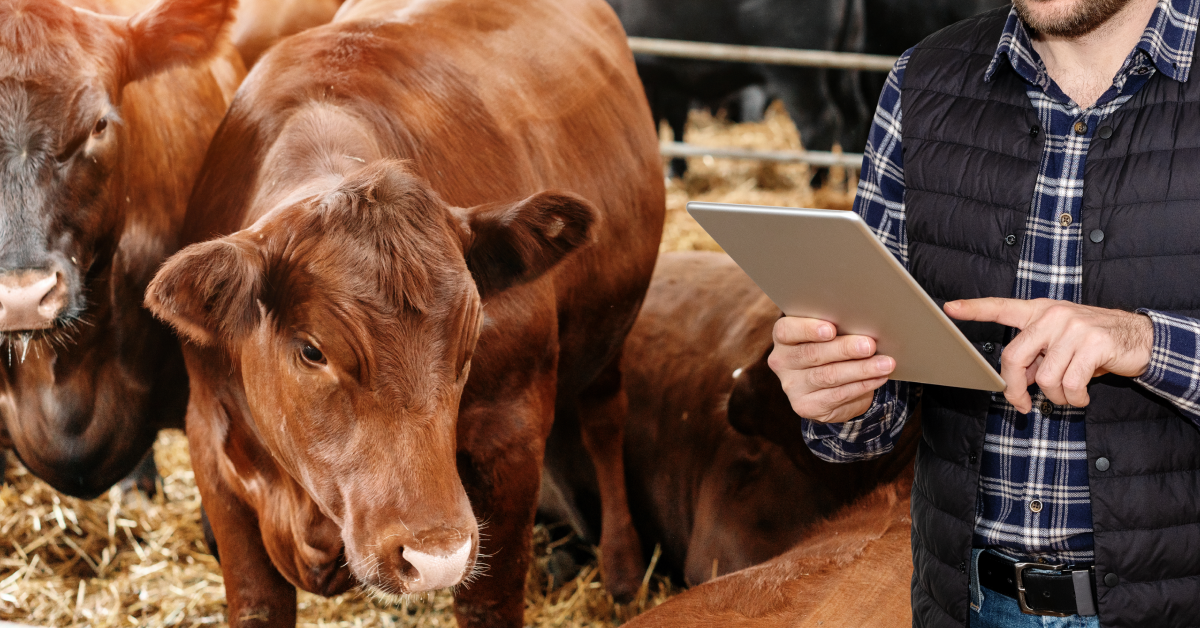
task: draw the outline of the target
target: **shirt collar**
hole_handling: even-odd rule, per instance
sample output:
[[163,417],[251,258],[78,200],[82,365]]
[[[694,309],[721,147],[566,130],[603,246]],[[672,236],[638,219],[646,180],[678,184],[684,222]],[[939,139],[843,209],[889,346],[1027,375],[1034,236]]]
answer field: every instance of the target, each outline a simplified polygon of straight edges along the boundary
[[[1200,17],[1200,0],[1159,0],[1140,41],[1135,47],[1135,54],[1139,52],[1151,60],[1159,72],[1179,82],[1187,82],[1189,75]],[[1046,88],[1050,82],[1043,65],[1033,48],[1027,31],[1014,8],[1010,12],[997,49],[984,76],[984,81],[990,81],[1003,59],[1007,59],[1017,73],[1030,82]]]

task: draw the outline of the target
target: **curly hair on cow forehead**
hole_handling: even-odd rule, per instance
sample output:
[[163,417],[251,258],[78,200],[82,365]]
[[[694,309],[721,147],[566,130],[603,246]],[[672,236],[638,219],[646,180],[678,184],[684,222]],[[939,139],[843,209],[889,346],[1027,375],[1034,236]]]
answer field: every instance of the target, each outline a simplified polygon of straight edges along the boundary
[[360,297],[376,291],[383,296],[385,308],[406,309],[426,314],[438,303],[435,292],[444,292],[467,280],[468,272],[461,254],[461,244],[452,225],[453,217],[446,206],[424,181],[407,171],[402,162],[381,159],[348,178],[333,190],[280,216],[282,232],[267,228],[286,238],[282,247],[270,247],[269,256],[286,267],[302,269],[306,274],[338,273],[339,285]]

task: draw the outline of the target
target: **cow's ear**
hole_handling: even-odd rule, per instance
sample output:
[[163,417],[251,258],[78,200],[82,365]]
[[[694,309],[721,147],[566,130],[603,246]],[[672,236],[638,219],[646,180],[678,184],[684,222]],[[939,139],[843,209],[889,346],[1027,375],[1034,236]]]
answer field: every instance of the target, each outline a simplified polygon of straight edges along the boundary
[[126,80],[135,81],[176,66],[198,61],[207,57],[215,51],[216,45],[232,21],[238,0],[159,0],[153,5],[131,17],[127,24],[129,40]]
[[534,280],[552,268],[568,254],[588,241],[591,228],[598,217],[596,210],[584,199],[565,192],[545,191],[515,203],[490,204],[459,211],[464,213],[462,222],[465,226],[463,237],[465,259],[482,297],[500,292],[510,287]]
[[145,304],[154,315],[174,327],[181,336],[201,345],[230,342],[249,332],[260,320],[259,302],[264,271],[262,256],[253,244],[235,235],[189,246],[170,258],[160,269],[147,288]]

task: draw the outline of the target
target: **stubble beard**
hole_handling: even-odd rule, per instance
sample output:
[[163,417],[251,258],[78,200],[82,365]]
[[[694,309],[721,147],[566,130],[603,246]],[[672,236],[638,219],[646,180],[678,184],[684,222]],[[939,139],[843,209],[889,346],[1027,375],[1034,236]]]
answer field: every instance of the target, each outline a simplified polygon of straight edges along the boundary
[[1132,0],[1076,0],[1075,5],[1068,11],[1045,16],[1034,14],[1030,9],[1030,5],[1044,3],[1048,0],[1013,0],[1014,7],[1022,21],[1031,29],[1040,34],[1071,39],[1081,37],[1094,31],[1124,8]]

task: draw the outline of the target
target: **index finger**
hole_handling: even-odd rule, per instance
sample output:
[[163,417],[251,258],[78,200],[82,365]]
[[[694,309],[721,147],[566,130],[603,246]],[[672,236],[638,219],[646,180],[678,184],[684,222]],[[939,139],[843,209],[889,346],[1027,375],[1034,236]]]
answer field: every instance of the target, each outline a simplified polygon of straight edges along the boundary
[[789,345],[812,342],[826,342],[832,340],[836,335],[836,327],[827,321],[812,318],[790,317],[785,316],[777,321],[774,327],[773,334],[774,341],[780,344]]
[[960,320],[995,322],[1003,325],[1023,329],[1030,323],[1035,316],[1037,304],[1032,301],[1016,299],[988,297],[986,298],[968,299],[947,302],[944,306],[944,310],[950,317]]

